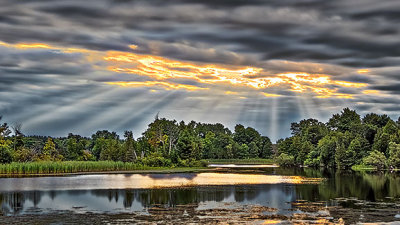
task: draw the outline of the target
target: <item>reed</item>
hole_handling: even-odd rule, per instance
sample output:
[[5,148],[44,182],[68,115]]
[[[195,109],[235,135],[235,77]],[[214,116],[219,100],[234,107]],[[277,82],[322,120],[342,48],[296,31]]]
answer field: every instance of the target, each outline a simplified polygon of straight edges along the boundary
[[258,158],[254,159],[211,159],[207,160],[208,163],[213,164],[213,163],[218,164],[272,164],[277,163],[273,160],[275,159],[267,159]]
[[31,162],[21,163],[15,162],[8,164],[0,164],[0,174],[16,175],[31,174],[58,174],[69,173],[92,172],[120,171],[141,170],[155,168],[136,163],[123,162],[105,161],[64,161],[60,162],[44,161],[39,162]]

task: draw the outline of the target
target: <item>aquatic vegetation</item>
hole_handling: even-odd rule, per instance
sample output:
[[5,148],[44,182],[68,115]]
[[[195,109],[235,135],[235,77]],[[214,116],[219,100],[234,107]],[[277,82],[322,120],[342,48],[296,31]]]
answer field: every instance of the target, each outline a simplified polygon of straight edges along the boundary
[[91,172],[117,171],[142,170],[152,168],[143,164],[135,163],[124,162],[104,161],[65,161],[60,162],[44,161],[34,162],[19,163],[15,162],[8,164],[0,164],[0,174],[55,174],[68,173]]
[[252,159],[211,159],[207,160],[208,163],[215,164],[220,164],[218,163],[227,164],[274,164],[275,162],[276,161],[272,159],[254,158],[250,158]]

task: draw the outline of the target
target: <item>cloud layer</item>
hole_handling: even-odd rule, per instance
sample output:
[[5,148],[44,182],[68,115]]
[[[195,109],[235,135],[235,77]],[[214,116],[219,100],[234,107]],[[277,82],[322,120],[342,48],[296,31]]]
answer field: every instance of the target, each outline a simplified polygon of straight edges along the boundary
[[400,38],[400,1],[349,0],[329,1],[315,0],[281,1],[237,0],[233,1],[175,0],[144,1],[136,0],[48,1],[44,0],[18,2],[6,0],[0,3],[0,113],[8,122],[22,122],[27,134],[62,135],[72,132],[88,135],[98,129],[111,129],[121,132],[126,129],[133,129],[138,136],[158,111],[161,116],[183,120],[199,120],[205,122],[222,122],[232,127],[237,123],[253,126],[274,139],[288,135],[289,123],[307,117],[313,117],[323,120],[343,107],[351,107],[359,110],[361,114],[368,112],[386,113],[394,118],[399,117],[400,73],[400,49],[398,45]]

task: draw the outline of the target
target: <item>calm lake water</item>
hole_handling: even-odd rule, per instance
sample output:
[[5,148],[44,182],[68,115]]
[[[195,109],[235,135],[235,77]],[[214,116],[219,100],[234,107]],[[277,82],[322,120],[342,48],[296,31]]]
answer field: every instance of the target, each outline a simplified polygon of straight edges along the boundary
[[276,208],[275,214],[286,215],[308,211],[297,204],[303,202],[318,203],[317,213],[329,213],[327,207],[336,206],[346,209],[361,210],[364,214],[357,215],[361,220],[381,220],[370,216],[363,209],[373,212],[388,209],[385,221],[392,219],[399,220],[400,216],[399,204],[400,190],[400,175],[387,173],[363,173],[317,170],[306,168],[289,169],[277,168],[260,168],[252,171],[240,169],[225,173],[208,172],[200,173],[152,174],[128,174],[86,175],[55,177],[0,178],[0,213],[6,216],[30,214],[47,214],[62,210],[66,210],[78,213],[121,213],[134,212],[148,214],[149,207],[158,206],[166,208],[172,208],[182,205],[186,205],[197,210],[236,207],[243,205],[258,205]]

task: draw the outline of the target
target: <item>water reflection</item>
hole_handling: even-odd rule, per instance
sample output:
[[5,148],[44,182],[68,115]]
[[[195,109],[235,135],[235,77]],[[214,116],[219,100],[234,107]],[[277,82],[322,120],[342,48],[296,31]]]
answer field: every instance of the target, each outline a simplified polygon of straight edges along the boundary
[[290,209],[291,205],[287,203],[296,200],[296,190],[295,186],[287,186],[284,184],[276,184],[278,185],[234,186],[185,188],[181,189],[152,189],[112,190],[96,190],[44,191],[9,192],[0,194],[1,211],[6,215],[10,215],[30,213],[43,213],[52,212],[58,210],[71,210],[75,212],[143,212],[154,206],[167,207],[175,207],[179,205],[186,205],[195,209],[222,208],[227,206],[219,203],[258,204],[278,208],[282,211]]
[[220,185],[266,184],[273,184],[286,183],[295,184],[317,182],[322,181],[320,179],[297,176],[267,175],[263,174],[248,174],[226,173],[178,173],[176,174],[134,174],[86,175],[63,177],[47,177],[13,178],[0,178],[0,191],[19,191],[42,190],[81,190],[104,189],[135,189],[158,188],[186,187],[191,186]]
[[208,167],[219,168],[276,168],[280,166],[273,164],[239,164],[209,164]]
[[[151,207],[176,207],[182,205],[191,210],[230,207],[224,203],[232,203],[242,205],[259,205],[277,208],[280,214],[295,213],[298,208],[293,202],[304,200],[314,202],[325,201],[329,204],[336,204],[332,199],[352,197],[372,202],[379,201],[390,201],[400,197],[400,175],[394,174],[342,173],[338,171],[303,169],[290,169],[275,168],[264,172],[264,173],[281,175],[250,174],[218,174],[214,173],[186,174],[118,175],[101,175],[62,177],[32,178],[6,178],[0,179],[0,214],[11,215],[31,213],[45,213],[57,210],[70,210],[76,212],[108,212],[112,213],[123,212],[133,212],[154,213]],[[168,188],[149,188],[148,180],[155,181],[157,185],[150,187],[156,187],[161,181],[170,184],[193,183],[182,188],[175,186],[168,186]],[[311,178],[327,178],[322,182],[303,182]],[[234,180],[221,182],[221,178]],[[243,181],[240,183],[236,183],[238,179]],[[14,186],[18,190],[11,190]],[[206,185],[219,183],[213,186]],[[52,185],[55,189],[49,189]],[[343,207],[355,207],[349,205]],[[268,177],[269,181],[265,181]]]

